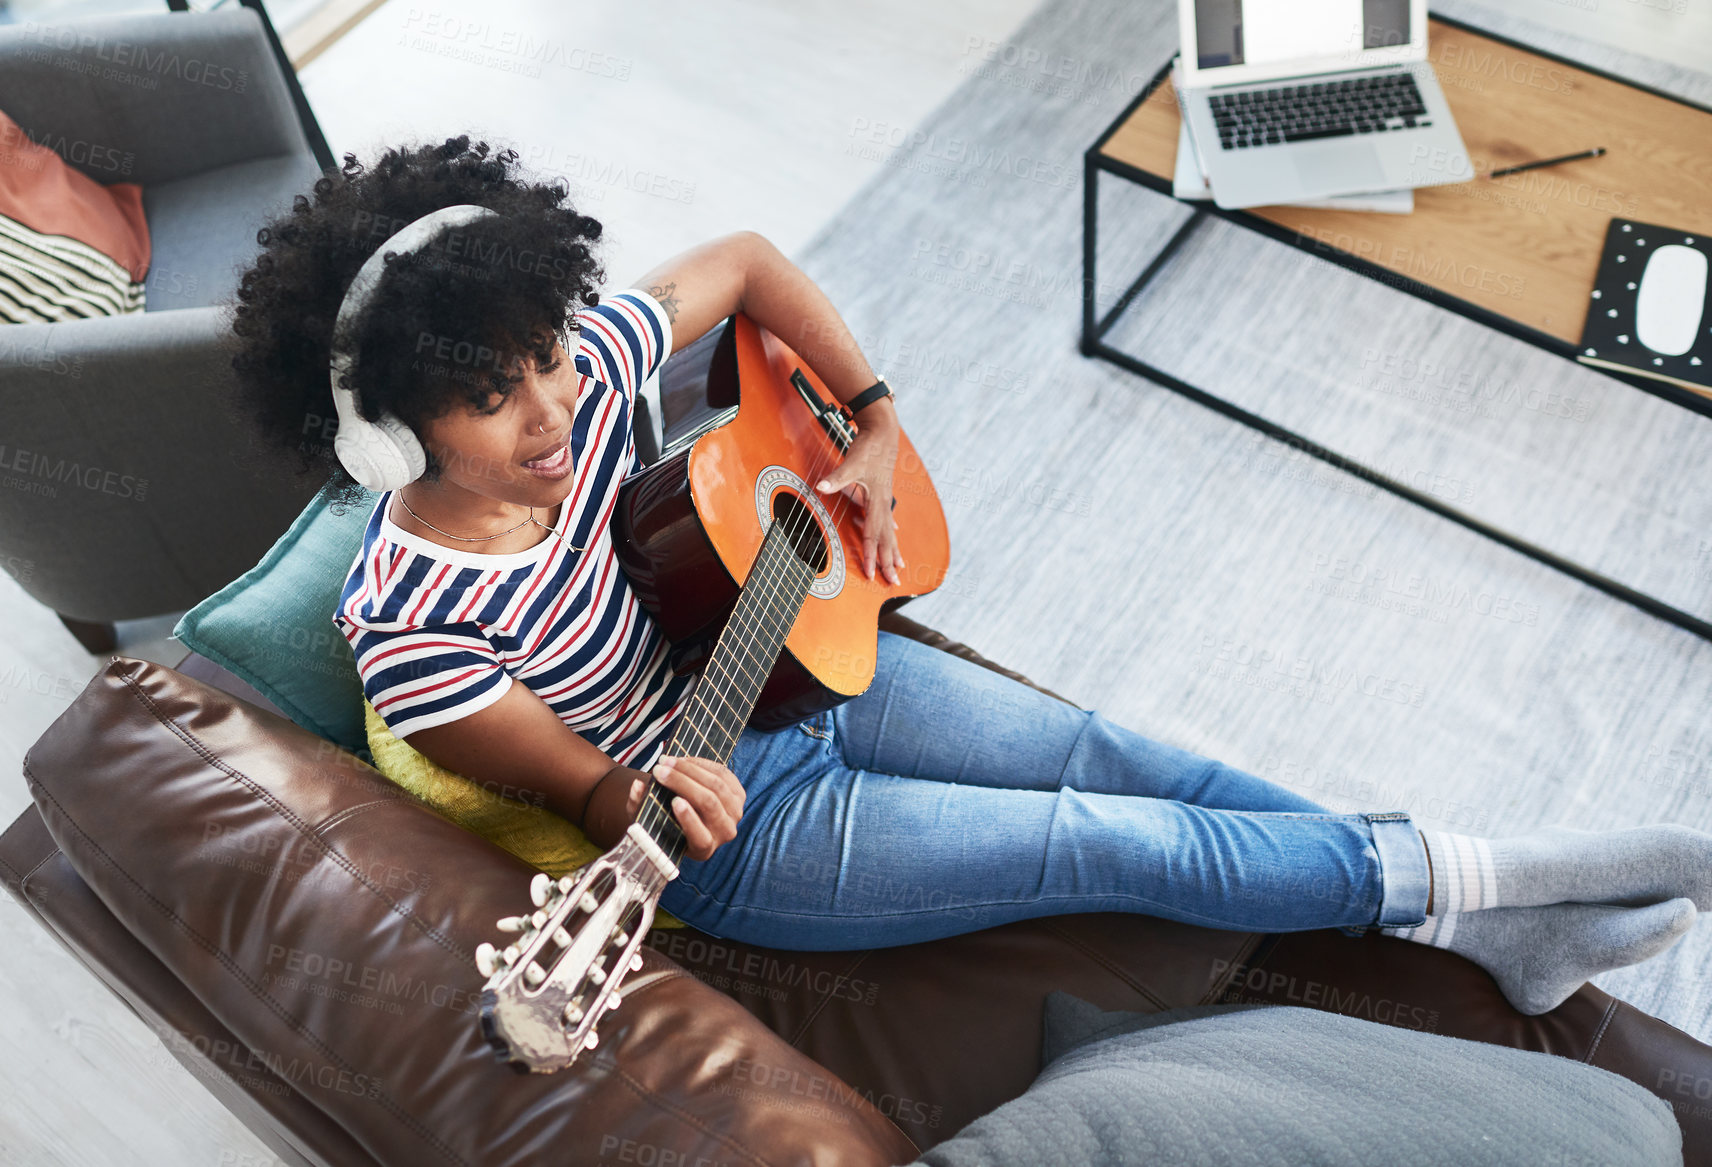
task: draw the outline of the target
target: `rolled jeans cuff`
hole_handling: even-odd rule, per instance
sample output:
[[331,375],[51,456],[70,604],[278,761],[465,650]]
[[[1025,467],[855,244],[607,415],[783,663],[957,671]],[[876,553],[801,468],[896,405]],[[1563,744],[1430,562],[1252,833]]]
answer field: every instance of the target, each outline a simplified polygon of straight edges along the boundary
[[1374,927],[1412,927],[1424,924],[1430,887],[1428,860],[1422,839],[1407,811],[1363,814],[1368,823],[1381,868],[1382,898],[1379,914]]

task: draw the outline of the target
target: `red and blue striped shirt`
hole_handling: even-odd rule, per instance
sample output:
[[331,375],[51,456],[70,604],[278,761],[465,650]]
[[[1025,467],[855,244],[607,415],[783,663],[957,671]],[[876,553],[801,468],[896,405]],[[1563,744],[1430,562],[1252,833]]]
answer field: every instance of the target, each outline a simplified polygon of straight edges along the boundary
[[695,675],[675,676],[667,662],[668,643],[636,597],[616,558],[609,527],[621,480],[642,468],[632,437],[632,407],[640,388],[671,351],[671,323],[661,305],[646,292],[634,287],[603,298],[597,306],[580,311],[575,369],[585,379],[571,433],[575,486],[562,505],[554,536],[522,552],[493,555],[445,547],[396,526],[387,515],[392,491],[381,494],[332,619],[351,644],[366,697],[398,738],[473,714],[500,699],[515,680],[530,686],[567,725],[620,764],[646,770],[654,764],[695,683]]

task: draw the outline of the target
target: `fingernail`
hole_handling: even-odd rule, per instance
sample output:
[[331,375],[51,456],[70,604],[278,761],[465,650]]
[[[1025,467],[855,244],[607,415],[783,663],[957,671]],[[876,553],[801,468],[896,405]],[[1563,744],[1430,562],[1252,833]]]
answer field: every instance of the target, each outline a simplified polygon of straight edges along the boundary
[[831,489],[830,484],[827,480],[821,480],[817,485],[817,489],[823,492],[827,491]]
[[685,813],[688,809],[688,805],[685,799],[679,797],[674,799],[673,805],[675,813]]

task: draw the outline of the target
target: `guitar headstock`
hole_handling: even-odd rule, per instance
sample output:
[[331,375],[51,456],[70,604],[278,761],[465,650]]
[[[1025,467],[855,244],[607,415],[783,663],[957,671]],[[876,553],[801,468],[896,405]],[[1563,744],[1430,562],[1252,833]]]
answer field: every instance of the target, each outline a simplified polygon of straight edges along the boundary
[[635,827],[616,847],[572,876],[557,879],[540,872],[529,887],[535,911],[498,921],[500,931],[518,933],[517,939],[502,951],[485,942],[476,951],[477,967],[489,978],[482,991],[480,1017],[483,1033],[499,1058],[520,1070],[549,1073],[570,1066],[582,1052],[598,1045],[597,1025],[607,1012],[621,1006],[619,988],[626,975],[643,967],[639,950],[651,924],[660,890],[677,871],[649,838]]

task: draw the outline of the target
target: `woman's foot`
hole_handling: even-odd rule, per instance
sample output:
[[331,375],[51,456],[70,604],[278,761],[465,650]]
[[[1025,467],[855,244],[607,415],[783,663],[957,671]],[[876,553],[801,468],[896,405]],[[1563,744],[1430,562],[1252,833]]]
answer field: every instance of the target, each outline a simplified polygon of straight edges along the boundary
[[1445,948],[1463,955],[1489,972],[1512,1005],[1524,1014],[1535,1015],[1552,1010],[1596,974],[1643,961],[1668,949],[1691,928],[1697,917],[1695,902],[1685,896],[1644,907],[1626,907],[1603,904],[1558,903],[1542,906],[1495,908],[1436,917],[1415,928],[1382,928],[1384,934]]
[[1524,835],[1493,839],[1423,829],[1433,886],[1431,917],[1501,907],[1528,907],[1570,902],[1640,906],[1686,896],[1700,911],[1712,910],[1712,834],[1677,824],[1658,824],[1610,831],[1590,831],[1552,825]]

